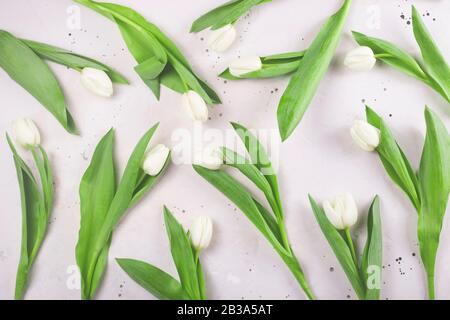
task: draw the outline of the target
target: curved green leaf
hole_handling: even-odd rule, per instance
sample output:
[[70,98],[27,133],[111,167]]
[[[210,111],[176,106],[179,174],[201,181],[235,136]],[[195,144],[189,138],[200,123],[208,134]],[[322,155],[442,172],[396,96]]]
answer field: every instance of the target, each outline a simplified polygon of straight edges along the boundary
[[183,228],[173,216],[171,212],[164,206],[164,219],[171,249],[172,256],[178,272],[182,286],[192,299],[201,299],[197,270],[197,265],[189,237]]
[[391,178],[407,195],[416,209],[420,208],[420,197],[417,178],[410,163],[399,146],[389,128],[381,118],[370,108],[366,106],[366,114],[368,122],[379,129],[381,134],[379,147],[376,149],[385,168],[387,173]]
[[427,82],[428,77],[415,58],[403,50],[391,43],[377,38],[370,37],[358,32],[353,31],[352,33],[354,38],[359,45],[370,47],[378,59],[391,66],[398,69],[411,76],[423,81]]
[[367,238],[363,254],[361,265],[361,274],[363,277],[366,287],[365,300],[380,300],[380,288],[376,286],[381,284],[381,279],[376,279],[375,287],[371,288],[368,282],[370,280],[367,273],[371,270],[377,273],[378,271],[381,277],[382,266],[382,248],[383,244],[382,237],[382,227],[380,213],[380,207],[379,198],[377,195],[371,204],[368,215],[367,226]]
[[0,67],[4,69],[9,76],[38,100],[47,110],[51,112],[67,131],[71,133],[77,133],[74,121],[67,109],[65,99],[61,88],[53,73],[47,65],[28,46],[8,32],[0,30]]
[[450,69],[443,56],[430,34],[422,20],[419,13],[413,5],[412,8],[412,21],[415,38],[421,50],[422,56],[425,63],[426,71],[431,78],[438,84],[441,90],[438,90],[446,100],[450,103]]

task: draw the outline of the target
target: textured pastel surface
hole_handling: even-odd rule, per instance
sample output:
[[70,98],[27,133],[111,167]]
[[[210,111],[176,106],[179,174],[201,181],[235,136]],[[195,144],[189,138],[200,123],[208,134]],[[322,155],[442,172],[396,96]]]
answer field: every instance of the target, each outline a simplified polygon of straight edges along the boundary
[[[382,299],[426,298],[425,275],[419,259],[416,230],[417,215],[406,196],[389,179],[375,154],[362,151],[352,141],[349,130],[355,119],[365,119],[364,103],[369,105],[386,120],[414,167],[418,167],[425,131],[423,113],[425,104],[430,106],[450,129],[450,106],[435,92],[420,82],[380,63],[369,73],[352,72],[342,65],[345,53],[356,46],[349,31],[354,30],[390,41],[416,55],[420,54],[409,21],[412,3],[424,15],[423,19],[445,58],[450,62],[449,21],[445,20],[450,9],[449,1],[387,1],[365,0],[353,2],[336,57],[300,125],[273,160],[281,169],[278,175],[289,237],[314,292],[320,298],[341,299],[356,298],[350,285],[320,230],[309,205],[307,194],[311,192],[319,202],[345,190],[354,194],[361,214],[366,214],[374,194],[380,194],[384,241]],[[52,64],[82,136],[69,135],[37,101],[0,70],[0,94],[3,112],[0,121],[1,138],[17,117],[31,117],[40,127],[43,145],[48,152],[55,174],[55,205],[47,235],[33,269],[27,295],[28,299],[79,299],[80,292],[72,282],[80,217],[78,190],[80,179],[88,165],[96,144],[111,126],[115,127],[118,171],[122,171],[136,142],[151,125],[160,120],[160,126],[151,143],[173,145],[172,131],[179,130],[193,131],[193,125],[184,112],[179,94],[163,87],[159,103],[133,70],[135,64],[114,24],[100,15],[69,0],[17,0],[0,3],[0,27],[20,37],[52,44],[100,60],[121,73],[130,81],[130,85],[114,85],[115,92],[111,100],[95,96],[82,87],[77,72]],[[103,283],[98,292],[98,299],[154,299],[151,295],[128,277],[113,259],[120,257],[144,260],[176,276],[163,221],[162,208],[165,203],[184,226],[188,226],[196,215],[210,215],[214,221],[215,231],[211,245],[201,256],[210,298],[242,298],[305,299],[303,294],[289,271],[263,237],[227,199],[195,173],[190,165],[171,166],[153,191],[129,213],[116,230]],[[227,67],[229,61],[244,55],[265,55],[306,49],[327,17],[339,8],[340,1],[318,0],[312,1],[276,0],[256,8],[237,25],[238,40],[224,55],[207,52],[207,31],[189,35],[190,24],[201,14],[221,4],[223,0],[194,1],[185,7],[186,0],[120,1],[115,2],[129,6],[156,24],[177,43],[200,76],[208,81],[224,101],[209,112],[211,119],[204,124],[204,128],[226,130],[229,137],[234,135],[228,121],[236,121],[248,127],[269,130],[277,138],[276,108],[288,79],[226,81],[215,76]],[[14,290],[14,281],[20,250],[20,197],[12,158],[5,139],[0,138],[0,299],[12,299]],[[438,298],[450,298],[450,251],[450,225],[446,216],[437,261],[436,289]],[[358,243],[362,252],[366,232],[364,215],[354,231],[361,236]],[[70,17],[80,9],[81,30],[70,28]]]

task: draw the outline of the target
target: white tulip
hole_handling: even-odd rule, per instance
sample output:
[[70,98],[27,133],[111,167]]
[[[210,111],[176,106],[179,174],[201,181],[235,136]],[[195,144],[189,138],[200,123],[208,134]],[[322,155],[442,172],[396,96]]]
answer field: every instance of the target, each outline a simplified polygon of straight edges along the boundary
[[324,201],[323,206],[326,215],[329,220],[334,227],[340,230],[352,227],[356,223],[358,216],[358,212],[356,204],[354,199],[352,195],[348,193],[336,196],[333,200],[328,201]]
[[367,122],[366,121],[356,120],[350,131],[352,137],[356,144],[364,150],[369,151],[374,151],[378,146],[380,142],[380,130]]
[[209,48],[214,51],[220,53],[225,51],[231,46],[234,41],[236,37],[236,30],[233,25],[229,24],[211,32],[209,39]]
[[187,91],[189,92],[183,94],[182,98],[184,107],[192,120],[197,121],[205,122],[208,118],[208,109],[206,104],[202,97],[196,92],[192,90]]
[[201,166],[210,170],[219,170],[223,164],[223,155],[221,151],[217,149],[213,148],[210,148],[206,150],[207,151],[202,150],[195,153],[193,164]]
[[13,133],[16,140],[18,144],[25,148],[29,149],[30,148],[39,146],[41,141],[39,130],[35,124],[31,119],[27,118],[19,118],[13,122]]
[[247,56],[249,57],[245,57],[237,59],[231,62],[229,66],[229,70],[232,75],[236,77],[239,77],[244,74],[260,70],[262,68],[262,64],[261,60],[259,56]]
[[151,176],[155,176],[159,174],[163,168],[169,155],[170,151],[171,150],[162,144],[159,144],[147,151],[145,157],[142,167],[145,173]]
[[344,65],[353,70],[358,71],[368,71],[372,69],[376,63],[376,59],[372,50],[372,49],[366,46],[361,46],[348,52],[346,56],[344,61]]
[[213,227],[212,220],[206,216],[202,216],[195,219],[192,225],[190,230],[191,240],[192,244],[196,250],[200,251],[206,249],[210,244],[213,232]]
[[100,96],[105,97],[111,97],[113,93],[113,85],[111,80],[107,74],[103,71],[95,68],[86,67],[81,70],[81,82],[84,87],[93,93]]

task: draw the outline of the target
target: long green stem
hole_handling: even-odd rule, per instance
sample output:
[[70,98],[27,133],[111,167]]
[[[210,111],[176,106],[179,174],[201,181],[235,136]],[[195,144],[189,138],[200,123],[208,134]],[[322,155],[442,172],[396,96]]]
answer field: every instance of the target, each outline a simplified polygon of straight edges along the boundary
[[428,289],[428,296],[429,300],[435,300],[435,291],[434,278],[434,274],[429,274],[427,275]]
[[345,228],[344,232],[346,237],[346,240],[349,246],[355,265],[356,266],[358,267],[358,260],[356,254],[356,253],[354,245],[350,232],[348,228]]

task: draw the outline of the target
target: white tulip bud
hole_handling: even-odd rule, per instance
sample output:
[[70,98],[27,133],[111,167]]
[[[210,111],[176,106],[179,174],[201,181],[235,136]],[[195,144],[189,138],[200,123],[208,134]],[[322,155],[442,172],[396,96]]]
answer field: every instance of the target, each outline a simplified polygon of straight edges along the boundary
[[350,131],[352,137],[356,144],[364,150],[369,151],[374,151],[378,146],[380,142],[380,130],[367,122],[366,121],[356,120]]
[[234,41],[236,37],[236,30],[233,25],[229,24],[211,32],[209,39],[209,45],[210,49],[216,52],[220,53],[225,51],[231,46]]
[[223,164],[223,155],[221,151],[217,149],[213,149],[209,148],[209,149],[196,152],[194,156],[194,159],[193,164],[201,166],[210,170],[219,170]]
[[18,144],[27,149],[39,146],[41,141],[39,130],[35,124],[31,119],[27,118],[19,118],[13,122],[13,133],[16,140]]
[[337,196],[333,199],[329,201],[324,201],[323,208],[327,217],[333,226],[338,229],[341,230],[352,227],[356,223],[358,216],[358,212],[356,204],[354,199],[352,195],[348,193]]
[[191,240],[192,244],[196,250],[200,251],[206,249],[210,244],[213,232],[213,227],[212,220],[206,216],[202,216],[195,219],[192,225],[190,230]]
[[376,59],[372,50],[372,49],[366,46],[361,46],[347,53],[344,61],[344,65],[348,67],[349,69],[357,71],[368,71],[372,69],[376,63]]
[[86,67],[81,70],[81,82],[84,87],[93,93],[100,96],[105,97],[111,97],[113,93],[113,85],[111,80],[107,74],[103,71],[95,68]]
[[205,122],[208,118],[208,109],[206,104],[202,97],[196,92],[192,90],[187,91],[189,92],[183,94],[182,98],[184,107],[192,120],[197,121]]
[[159,144],[147,151],[144,160],[142,167],[145,173],[151,176],[155,176],[159,174],[163,168],[169,155],[170,151],[171,150],[162,144]]
[[242,75],[252,72],[260,70],[262,68],[262,64],[261,60],[259,56],[247,56],[249,57],[245,57],[237,59],[231,62],[229,66],[229,70],[232,75],[236,77],[240,77]]

